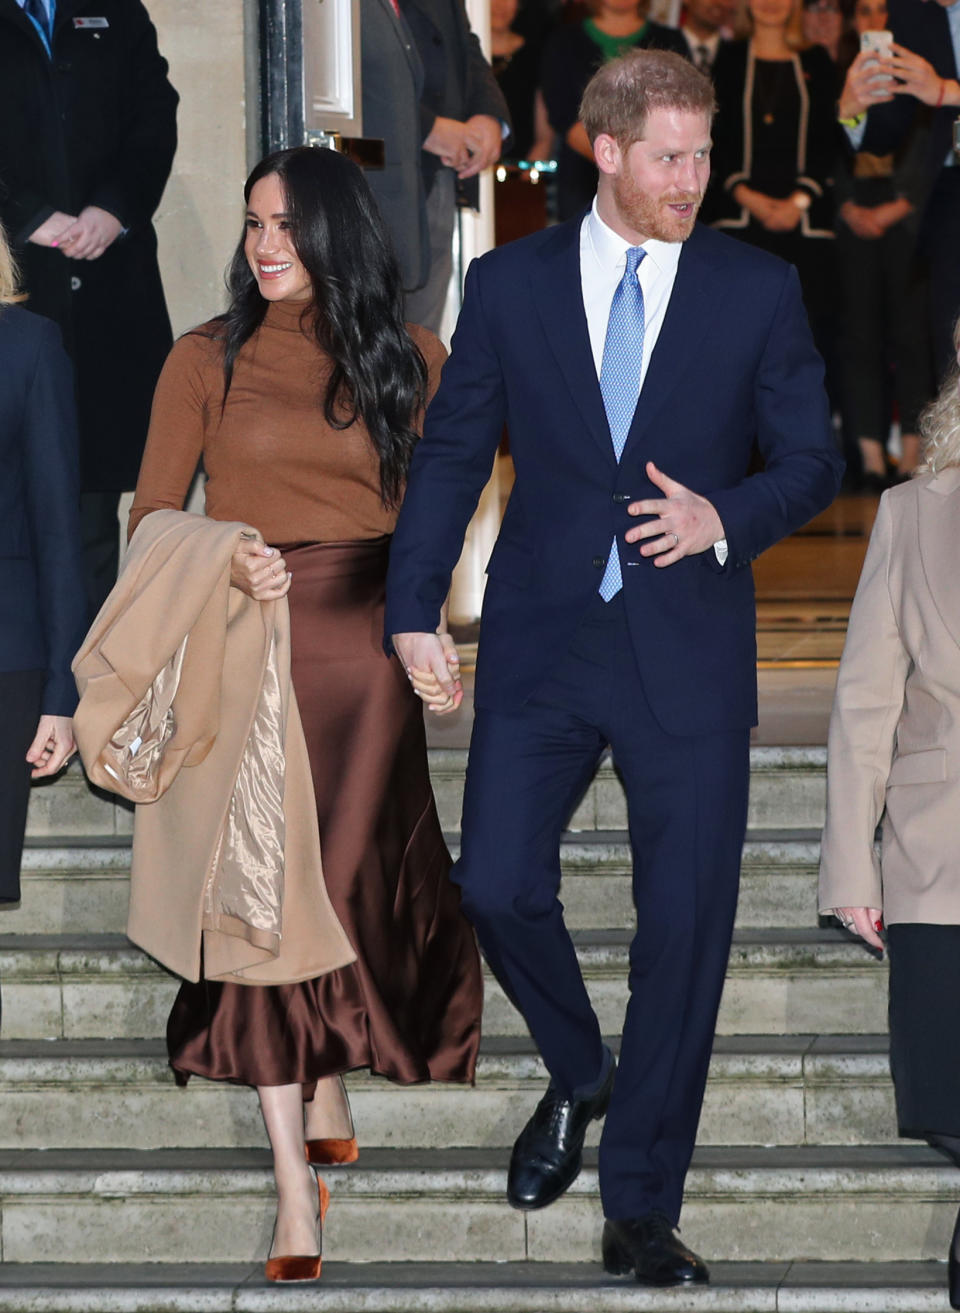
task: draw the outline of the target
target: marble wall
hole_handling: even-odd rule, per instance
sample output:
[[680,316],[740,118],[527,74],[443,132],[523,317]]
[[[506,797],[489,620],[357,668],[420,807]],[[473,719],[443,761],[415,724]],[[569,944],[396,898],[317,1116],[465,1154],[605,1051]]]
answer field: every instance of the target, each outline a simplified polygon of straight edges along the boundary
[[160,48],[170,65],[170,78],[181,96],[178,116],[179,146],[172,173],[156,218],[162,274],[175,335],[223,309],[223,271],[240,232],[242,213],[241,187],[247,171],[247,138],[245,76],[245,0],[145,0],[158,32]]

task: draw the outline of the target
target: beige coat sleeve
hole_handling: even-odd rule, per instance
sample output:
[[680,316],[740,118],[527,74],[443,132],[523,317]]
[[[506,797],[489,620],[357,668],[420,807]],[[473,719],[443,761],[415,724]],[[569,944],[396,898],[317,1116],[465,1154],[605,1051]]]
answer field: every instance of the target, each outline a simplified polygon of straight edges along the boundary
[[886,787],[895,748],[896,733],[911,659],[903,644],[888,585],[893,529],[888,497],[882,498],[851,612],[830,724],[828,745],[826,822],[823,834],[818,901],[822,913],[841,906],[882,908],[881,871],[874,847],[874,833],[884,808]]

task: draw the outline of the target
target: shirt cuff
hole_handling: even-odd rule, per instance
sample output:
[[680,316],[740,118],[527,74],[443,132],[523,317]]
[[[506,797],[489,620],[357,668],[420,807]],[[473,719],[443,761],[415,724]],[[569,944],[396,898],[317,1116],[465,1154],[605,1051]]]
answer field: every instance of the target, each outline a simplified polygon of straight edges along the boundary
[[864,116],[859,123],[854,126],[847,124],[844,125],[844,130],[847,136],[849,142],[854,151],[859,151],[866,129],[866,116]]
[[721,566],[725,565],[728,555],[728,545],[726,539],[720,539],[713,546],[717,561]]

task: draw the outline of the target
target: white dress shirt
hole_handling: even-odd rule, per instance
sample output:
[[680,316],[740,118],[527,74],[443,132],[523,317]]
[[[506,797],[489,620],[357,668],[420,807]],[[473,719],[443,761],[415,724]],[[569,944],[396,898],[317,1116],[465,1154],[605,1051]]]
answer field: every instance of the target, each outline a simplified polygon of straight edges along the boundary
[[[598,379],[600,375],[608,320],[613,296],[626,268],[626,253],[631,244],[609,227],[600,217],[595,198],[592,208],[582,222],[580,234],[580,262],[581,286],[591,348]],[[639,401],[651,357],[661,330],[675,282],[682,244],[649,239],[641,244],[645,255],[638,268],[637,274],[644,300],[644,342],[638,390]],[[713,545],[719,562],[725,564],[728,548],[724,539]]]

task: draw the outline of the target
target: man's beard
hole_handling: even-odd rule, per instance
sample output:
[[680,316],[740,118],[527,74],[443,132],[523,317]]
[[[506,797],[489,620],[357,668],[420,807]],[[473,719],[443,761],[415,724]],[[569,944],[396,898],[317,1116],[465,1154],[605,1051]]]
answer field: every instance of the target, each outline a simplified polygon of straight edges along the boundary
[[[686,240],[692,232],[702,200],[702,194],[677,191],[654,197],[640,188],[631,177],[621,175],[613,180],[613,196],[618,213],[626,225],[646,239],[654,239],[666,242],[681,242]],[[685,218],[666,208],[670,204],[691,204],[691,214]]]

